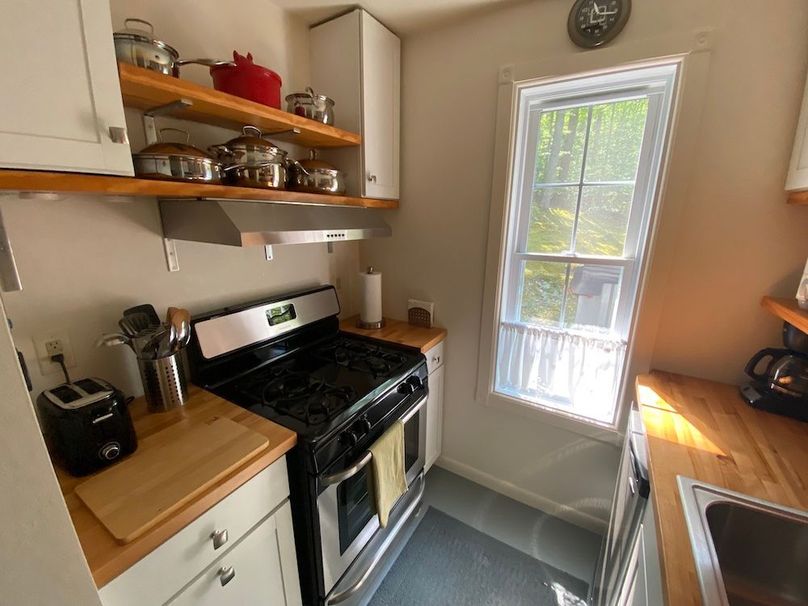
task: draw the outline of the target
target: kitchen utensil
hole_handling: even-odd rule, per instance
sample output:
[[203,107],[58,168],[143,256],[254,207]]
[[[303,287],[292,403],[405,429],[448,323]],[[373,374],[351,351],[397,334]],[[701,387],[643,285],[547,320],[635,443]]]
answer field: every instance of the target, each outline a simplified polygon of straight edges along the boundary
[[120,543],[130,542],[175,512],[226,475],[268,447],[268,441],[266,437],[227,418],[199,415],[161,430],[143,439],[137,455],[108,470],[81,483],[74,489],[79,498],[115,538]]
[[280,189],[285,188],[287,177],[287,152],[281,149],[263,138],[260,129],[252,126],[245,126],[242,130],[242,135],[223,144],[212,146],[209,150],[215,153],[220,161],[225,165],[224,171],[227,182],[238,186]]
[[137,329],[129,317],[123,317],[117,322],[122,332],[129,337],[135,337],[138,333]]
[[164,333],[158,344],[155,354],[155,358],[161,358],[170,356],[174,351],[177,341],[177,328],[173,325],[168,325],[167,329]]
[[78,476],[85,475],[111,464],[136,450],[137,440],[124,394],[107,382],[97,378],[85,378],[72,383],[66,383],[42,392],[36,400],[41,427],[51,455],[72,474]]
[[171,128],[164,128],[160,130],[161,139],[164,132],[171,131],[183,133],[186,138],[186,143],[166,142],[159,142],[148,146],[138,153],[133,154],[134,171],[137,176],[147,178],[210,183],[221,183],[222,169],[220,163],[205,152],[189,144],[189,134],[183,130]]
[[286,96],[287,108],[287,112],[311,119],[329,125],[334,125],[334,107],[335,103],[333,99],[323,95],[316,94],[311,87],[307,87],[303,93],[294,93]]
[[143,314],[147,317],[149,327],[156,327],[160,325],[160,319],[154,307],[150,304],[140,304],[124,310],[123,315],[125,317],[131,316],[137,314]]
[[116,333],[102,335],[96,342],[96,347],[105,346],[112,347],[110,346],[127,345],[133,352],[137,353],[130,337],[124,334]]
[[178,51],[163,41],[155,38],[153,25],[147,21],[135,18],[127,18],[124,22],[126,28],[113,34],[116,56],[118,61],[131,64],[174,77],[179,77],[179,66],[190,64],[198,64],[210,67],[229,65],[234,65],[232,62],[214,59],[202,59],[180,60]]
[[254,63],[250,52],[245,57],[234,51],[232,64],[224,65],[215,65],[210,68],[210,72],[215,89],[266,105],[280,109],[281,77],[275,72],[267,68]]
[[289,187],[295,190],[308,192],[340,195],[345,193],[346,186],[345,181],[345,174],[331,165],[318,159],[316,150],[311,148],[309,160],[292,161],[290,166]]
[[190,323],[191,319],[190,314],[187,310],[183,308],[169,307],[167,311],[167,323],[175,327],[177,333],[175,342],[172,348],[172,353],[186,346],[190,339]]
[[187,387],[185,353],[184,349],[173,354],[161,357],[151,358],[138,357],[138,365],[149,410],[153,412],[162,412],[183,406],[187,399]]

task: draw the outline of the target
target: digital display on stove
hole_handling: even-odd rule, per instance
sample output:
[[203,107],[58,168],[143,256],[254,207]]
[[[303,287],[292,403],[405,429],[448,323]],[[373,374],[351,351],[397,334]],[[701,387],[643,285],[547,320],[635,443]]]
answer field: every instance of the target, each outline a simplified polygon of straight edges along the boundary
[[293,304],[287,304],[268,309],[266,313],[267,319],[270,326],[276,326],[295,319],[296,315],[295,309]]

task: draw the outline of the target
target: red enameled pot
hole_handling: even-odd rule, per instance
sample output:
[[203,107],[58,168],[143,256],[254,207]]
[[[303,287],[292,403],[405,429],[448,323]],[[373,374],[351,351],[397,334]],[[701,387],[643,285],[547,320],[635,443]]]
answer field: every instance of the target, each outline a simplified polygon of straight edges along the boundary
[[233,53],[234,65],[223,65],[210,67],[210,72],[215,90],[228,93],[272,107],[280,109],[281,105],[281,78],[276,72],[254,63],[250,52],[245,57],[234,51]]

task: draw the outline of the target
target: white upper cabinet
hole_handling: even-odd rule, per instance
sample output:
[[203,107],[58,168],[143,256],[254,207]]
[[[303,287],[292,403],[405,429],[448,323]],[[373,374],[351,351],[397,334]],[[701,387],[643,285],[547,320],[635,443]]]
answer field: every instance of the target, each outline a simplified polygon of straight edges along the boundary
[[125,141],[126,126],[117,73],[108,0],[4,0],[0,27],[0,51],[4,59],[0,72],[0,87],[4,91],[0,123],[0,166],[14,168],[133,175],[130,146]]
[[312,85],[316,92],[335,99],[335,126],[361,134],[363,141],[360,149],[323,150],[324,157],[346,172],[349,195],[391,199],[399,198],[400,80],[400,39],[364,10],[357,10],[315,27],[311,31]]
[[808,130],[808,81],[807,79],[797,129],[795,136],[793,149],[785,189],[789,191],[808,190],[808,136],[807,138]]

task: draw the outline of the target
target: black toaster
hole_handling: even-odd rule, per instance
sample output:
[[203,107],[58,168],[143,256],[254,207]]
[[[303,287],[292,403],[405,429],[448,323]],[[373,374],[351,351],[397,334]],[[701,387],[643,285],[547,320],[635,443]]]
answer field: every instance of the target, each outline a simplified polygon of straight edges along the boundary
[[66,383],[42,392],[37,399],[37,409],[43,434],[52,457],[73,475],[82,476],[114,463],[137,449],[137,440],[125,397],[122,392],[103,380],[96,378],[87,378],[71,383]]

